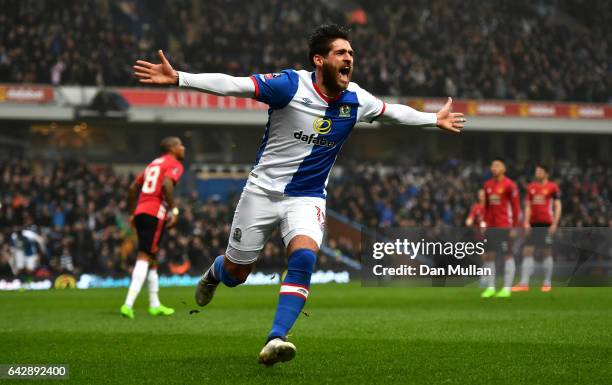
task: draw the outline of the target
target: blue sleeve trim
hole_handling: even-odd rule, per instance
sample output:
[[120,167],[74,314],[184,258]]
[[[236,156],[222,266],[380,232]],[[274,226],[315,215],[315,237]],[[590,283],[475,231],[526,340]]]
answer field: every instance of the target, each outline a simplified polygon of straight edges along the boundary
[[256,100],[267,104],[274,109],[280,109],[286,107],[296,94],[299,83],[299,78],[297,74],[294,70],[284,70],[280,73],[262,74],[256,74],[251,77],[253,78],[257,84],[256,91]]

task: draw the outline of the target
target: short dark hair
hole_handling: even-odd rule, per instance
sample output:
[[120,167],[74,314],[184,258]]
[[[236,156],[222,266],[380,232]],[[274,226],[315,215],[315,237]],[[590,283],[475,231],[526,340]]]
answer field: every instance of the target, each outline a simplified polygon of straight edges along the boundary
[[543,163],[536,163],[535,167],[543,169],[548,175],[549,172],[549,166]]
[[160,151],[164,154],[170,152],[171,148],[176,145],[180,143],[180,139],[177,137],[172,137],[167,137],[163,139],[162,140],[160,144]]
[[504,158],[500,156],[497,156],[492,159],[492,162],[497,161],[498,161],[504,164],[505,165],[506,163]]
[[313,58],[316,55],[320,55],[325,56],[329,52],[331,43],[335,40],[340,38],[349,41],[349,37],[350,29],[334,24],[324,24],[317,27],[311,34],[308,39],[309,51],[309,60],[313,67],[315,66]]

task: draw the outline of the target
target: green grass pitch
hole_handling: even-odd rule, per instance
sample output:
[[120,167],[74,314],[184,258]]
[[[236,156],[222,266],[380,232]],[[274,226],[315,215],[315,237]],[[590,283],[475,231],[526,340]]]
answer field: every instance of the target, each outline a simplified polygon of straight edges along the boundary
[[[343,285],[314,285],[306,309],[308,317],[301,315],[289,338],[299,349],[294,361],[269,368],[258,366],[256,358],[271,324],[277,299],[277,286],[259,287],[220,288],[214,301],[198,314],[188,314],[195,307],[192,288],[161,288],[162,303],[176,308],[176,315],[165,318],[152,318],[146,312],[147,293],[145,288],[136,303],[136,320],[121,319],[117,312],[127,289],[114,289],[0,293],[0,364],[70,364],[70,380],[65,383],[101,384],[317,384],[322,383],[345,384],[612,384],[612,288],[558,288],[547,294],[534,290],[528,293],[519,293],[509,299],[480,299],[475,288],[363,288],[357,284]],[[11,382],[22,384],[32,381],[19,380]]]

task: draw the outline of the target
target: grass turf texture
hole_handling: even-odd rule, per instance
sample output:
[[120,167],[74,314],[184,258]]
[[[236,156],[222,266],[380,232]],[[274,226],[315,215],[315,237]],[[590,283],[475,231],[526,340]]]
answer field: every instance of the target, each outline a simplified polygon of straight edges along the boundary
[[[545,295],[537,290],[516,294],[510,299],[480,299],[479,290],[472,288],[363,288],[357,285],[315,285],[306,307],[309,317],[301,315],[289,339],[297,345],[298,353],[294,361],[268,368],[258,365],[256,359],[272,321],[277,298],[277,286],[259,287],[220,288],[214,301],[199,313],[189,314],[194,309],[192,288],[162,288],[161,297],[164,304],[175,307],[177,312],[173,317],[153,318],[146,313],[147,292],[143,290],[137,303],[135,320],[121,319],[118,310],[127,289],[113,289],[0,293],[0,364],[36,364],[65,363],[70,365],[70,383],[105,384],[115,383],[214,384],[332,383],[499,384],[610,384],[612,380],[612,288],[559,288]],[[30,381],[2,381],[22,384]]]

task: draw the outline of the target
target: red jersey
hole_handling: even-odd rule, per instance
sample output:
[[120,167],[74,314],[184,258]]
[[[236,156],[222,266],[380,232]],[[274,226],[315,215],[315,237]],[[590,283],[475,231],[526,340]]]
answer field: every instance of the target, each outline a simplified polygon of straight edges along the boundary
[[553,200],[560,199],[560,190],[557,184],[553,182],[548,181],[544,183],[533,182],[528,185],[527,190],[526,204],[530,205],[531,209],[530,224],[552,224],[553,204]]
[[500,181],[494,178],[487,180],[484,185],[485,197],[485,220],[488,228],[505,228],[518,226],[520,214],[520,206],[518,189],[515,183],[510,179],[504,176]]
[[478,229],[480,228],[481,224],[481,222],[485,221],[485,208],[483,204],[479,203],[474,203],[471,207],[468,217],[470,219],[473,221],[473,226]]
[[171,155],[164,155],[154,160],[138,175],[136,180],[138,184],[142,186],[134,215],[144,213],[156,217],[161,220],[166,219],[167,209],[167,205],[163,197],[162,188],[162,184],[165,177],[172,179],[175,185],[183,174],[183,166],[178,160]]

